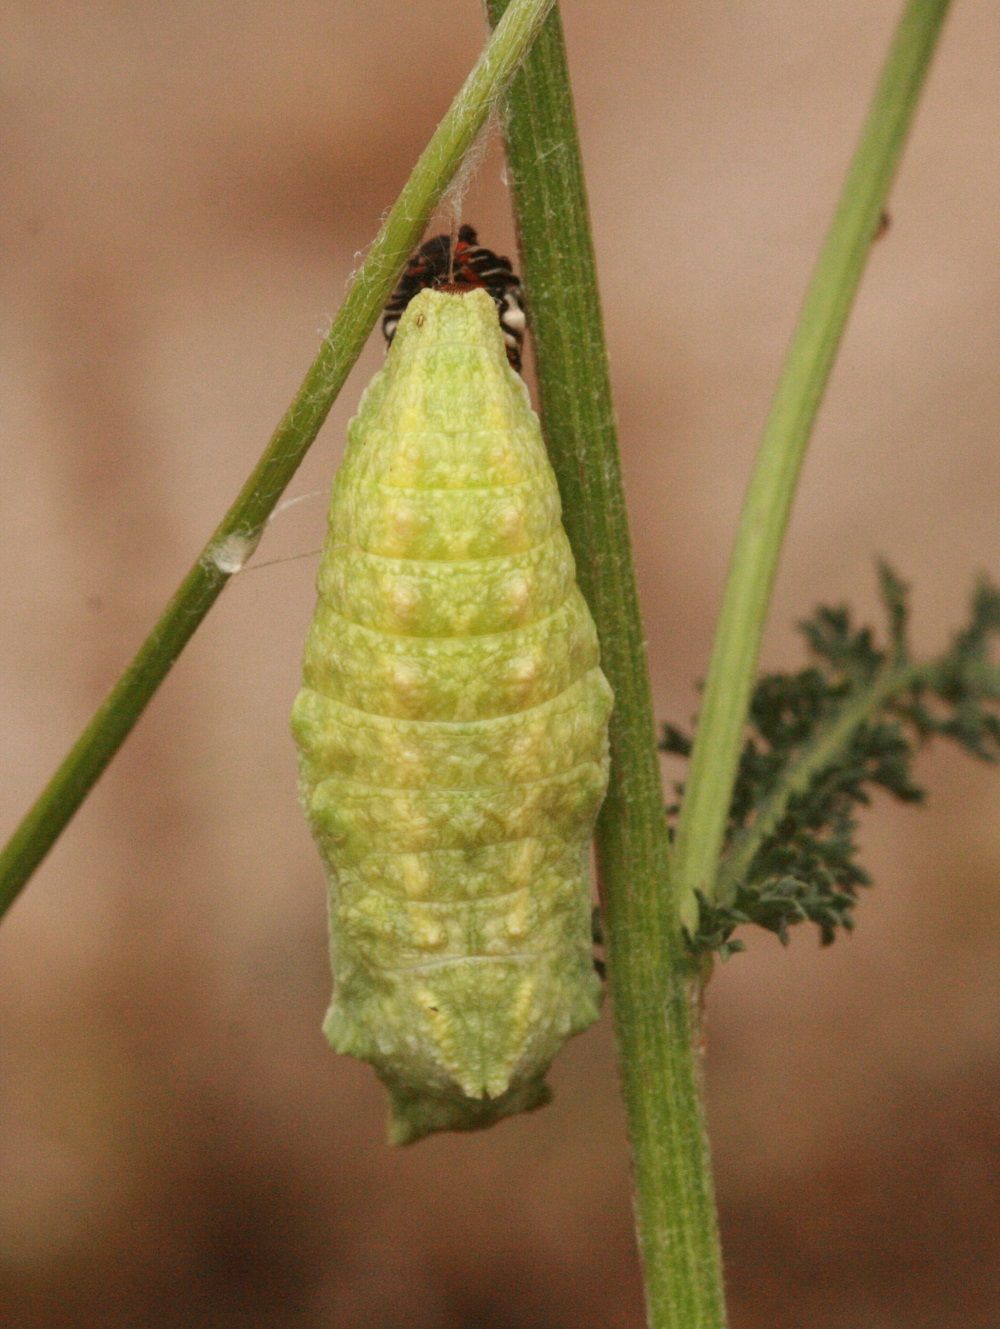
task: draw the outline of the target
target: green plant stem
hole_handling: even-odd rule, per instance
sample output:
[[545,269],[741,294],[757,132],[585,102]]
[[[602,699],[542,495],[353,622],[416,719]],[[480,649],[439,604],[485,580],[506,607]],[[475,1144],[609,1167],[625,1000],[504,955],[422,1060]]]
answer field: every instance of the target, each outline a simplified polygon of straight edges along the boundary
[[949,0],[908,0],[901,17],[790,346],[751,477],[731,562],[697,729],[685,799],[679,819],[674,861],[684,923],[692,929],[697,919],[696,888],[710,897],[722,844],[768,605],[795,489],[809,437],[916,107]]
[[841,709],[814,737],[784,774],[779,784],[758,811],[751,826],[737,838],[722,861],[716,880],[715,897],[728,904],[764,841],[769,838],[785,814],[791,798],[806,791],[817,774],[834,763],[857,729],[876,713],[895,695],[906,691],[922,679],[931,677],[932,667],[906,664],[890,666],[856,697],[847,701]]
[[373,243],[296,396],[244,486],[137,653],[0,854],[0,916],[7,910],[103,772],[234,571],[252,554],[267,519],[316,436],[370,332],[404,262],[416,246],[436,205],[539,31],[554,0],[515,0],[435,131]]
[[[576,556],[579,578],[599,628],[603,667],[616,693],[611,726],[611,779],[596,838],[620,1068],[633,1152],[637,1229],[643,1260],[649,1323],[655,1329],[720,1329],[725,1320],[717,1223],[697,1064],[697,1020],[689,958],[682,946],[675,903],[668,886],[669,850],[649,679],[618,454],[585,190],[559,14],[554,10],[509,94],[507,151],[538,370],[540,405],[546,439],[563,498],[563,519]],[[503,0],[488,0],[491,18],[503,13]]]

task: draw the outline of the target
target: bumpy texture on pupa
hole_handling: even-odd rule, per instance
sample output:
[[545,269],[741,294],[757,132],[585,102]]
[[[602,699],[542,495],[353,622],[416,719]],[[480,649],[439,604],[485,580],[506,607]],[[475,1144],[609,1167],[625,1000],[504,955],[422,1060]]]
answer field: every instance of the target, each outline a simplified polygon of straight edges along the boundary
[[600,985],[592,960],[587,848],[607,780],[607,727],[612,693],[599,667],[596,630],[575,580],[574,561],[561,523],[558,490],[524,384],[508,364],[495,304],[483,290],[459,295],[425,290],[409,303],[386,362],[364,395],[334,487],[318,584],[319,602],[305,652],[304,685],[293,710],[304,806],[327,869],[334,998],[323,1027],[335,1049],[371,1062],[391,1093],[390,1140],[403,1144],[435,1130],[476,1128],[546,1101],[545,1070],[566,1037],[589,1026],[599,1013]]

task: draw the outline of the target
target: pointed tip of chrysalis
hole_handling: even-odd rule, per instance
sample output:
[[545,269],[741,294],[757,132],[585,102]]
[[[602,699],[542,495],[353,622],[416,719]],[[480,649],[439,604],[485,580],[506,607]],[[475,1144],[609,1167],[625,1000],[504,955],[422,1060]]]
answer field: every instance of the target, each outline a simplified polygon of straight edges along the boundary
[[404,347],[410,350],[451,342],[486,344],[506,354],[503,335],[492,298],[482,289],[459,288],[446,290],[427,288],[414,296],[403,312],[392,345],[397,357]]
[[461,1095],[443,1096],[415,1092],[389,1084],[390,1110],[388,1126],[388,1142],[393,1145],[407,1145],[440,1131],[470,1131],[488,1128],[504,1118],[540,1108],[551,1100],[552,1092],[543,1079],[539,1078],[511,1088],[497,1098],[469,1098]]

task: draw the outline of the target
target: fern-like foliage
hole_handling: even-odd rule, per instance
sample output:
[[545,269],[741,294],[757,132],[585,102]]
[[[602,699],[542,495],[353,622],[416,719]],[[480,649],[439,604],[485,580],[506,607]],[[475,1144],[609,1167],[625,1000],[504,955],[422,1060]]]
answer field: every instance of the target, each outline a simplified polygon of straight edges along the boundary
[[[699,926],[687,939],[694,952],[715,952],[723,959],[745,947],[733,934],[742,924],[757,924],[787,941],[792,924],[813,922],[824,945],[833,941],[840,929],[851,930],[858,889],[871,881],[858,859],[857,814],[878,788],[905,802],[921,802],[925,793],[912,774],[913,759],[923,743],[936,736],[947,737],[981,760],[1000,761],[1000,667],[989,662],[992,639],[1000,633],[1000,589],[983,580],[974,590],[968,622],[938,659],[916,664],[909,648],[907,587],[884,563],[879,570],[880,590],[888,621],[883,642],[869,627],[856,627],[846,607],[821,607],[800,626],[813,660],[800,672],[764,676],[755,688],[730,812],[726,844],[714,899],[699,894]],[[669,723],[663,729],[660,747],[665,752],[688,756],[693,740]]]

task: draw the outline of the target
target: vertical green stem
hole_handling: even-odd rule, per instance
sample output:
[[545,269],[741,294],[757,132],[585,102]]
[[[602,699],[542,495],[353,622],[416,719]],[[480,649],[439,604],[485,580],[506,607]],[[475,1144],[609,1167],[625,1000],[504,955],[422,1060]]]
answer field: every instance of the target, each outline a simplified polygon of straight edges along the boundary
[[710,895],[722,844],[768,605],[795,489],[810,434],[917,104],[950,0],[909,0],[901,17],[832,222],[807,293],[765,428],[747,494],[731,562],[707,680],[678,831],[674,863],[683,919],[690,928],[696,924],[695,889]]
[[247,481],[149,635],[0,854],[0,917],[6,911],[89,793],[232,575],[252,553],[267,519],[316,436],[370,332],[404,262],[419,241],[433,210],[532,43],[554,0],[515,0],[435,131],[378,234],[295,397]]
[[[597,833],[611,989],[634,1161],[637,1228],[643,1258],[649,1322],[656,1329],[720,1329],[725,1319],[714,1196],[700,1098],[689,963],[682,946],[675,902],[668,887],[669,853],[650,687],[619,462],[584,183],[560,20],[554,10],[509,94],[507,150],[538,369],[541,416],[563,499],[564,521],[576,556],[580,581],[599,628],[603,666],[616,693],[611,726],[612,774]],[[494,21],[505,9],[503,0],[488,0]]]

